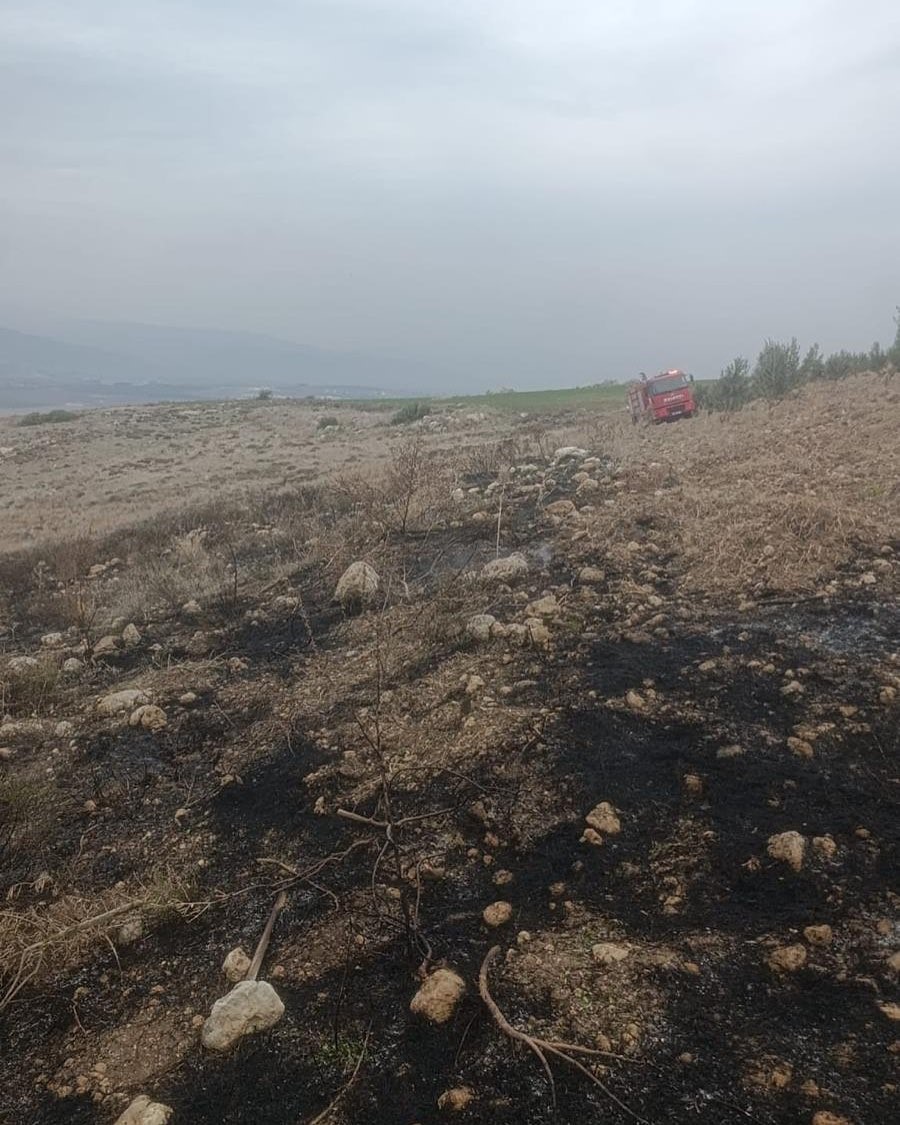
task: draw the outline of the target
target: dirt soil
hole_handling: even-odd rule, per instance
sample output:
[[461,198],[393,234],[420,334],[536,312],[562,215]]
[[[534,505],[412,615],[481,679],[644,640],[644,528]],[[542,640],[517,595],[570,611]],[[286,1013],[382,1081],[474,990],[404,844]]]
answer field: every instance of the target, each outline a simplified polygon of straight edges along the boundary
[[[186,556],[182,526],[158,553],[223,581],[219,592],[158,612],[156,586],[142,617],[112,619],[130,575],[144,574],[143,539],[118,560],[99,536],[93,578],[58,578],[59,551],[3,559],[0,760],[0,1029],[5,1067],[0,1122],[111,1123],[138,1093],[174,1108],[173,1123],[338,1123],[739,1122],[873,1125],[896,1121],[900,1059],[900,914],[898,906],[900,628],[899,393],[873,376],[806,390],[789,402],[647,431],[614,419],[556,420],[581,447],[555,454],[538,434],[414,462],[416,487],[401,488],[411,451],[384,454],[388,477],[337,498],[318,492],[278,511],[228,513],[230,570],[219,569],[216,527],[198,528]],[[213,1002],[230,988],[220,966],[235,945],[252,953],[279,889],[288,893],[261,971],[285,1003],[284,1017],[222,1056],[202,1048],[199,1032]],[[424,975],[450,967],[467,986],[449,1019],[436,1025],[409,1010]],[[479,970],[495,945],[487,988],[511,1026],[535,1038],[596,1052],[549,1059],[552,1083],[535,1053],[501,1031],[479,993]],[[377,598],[334,604],[337,577],[353,558],[366,558],[382,578]],[[498,555],[523,557],[506,582],[482,571]],[[97,702],[125,688],[143,693],[112,715]],[[288,523],[304,545],[288,556],[279,537]],[[91,595],[92,617],[61,614]]]

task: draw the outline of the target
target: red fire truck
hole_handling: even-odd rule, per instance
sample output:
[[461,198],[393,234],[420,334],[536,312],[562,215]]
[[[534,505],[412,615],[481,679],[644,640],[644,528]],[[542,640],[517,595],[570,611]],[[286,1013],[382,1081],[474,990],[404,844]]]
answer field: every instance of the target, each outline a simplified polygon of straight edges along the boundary
[[662,372],[658,375],[648,379],[646,375],[631,384],[628,391],[628,402],[633,423],[643,420],[655,424],[691,417],[697,412],[693,391],[693,377],[677,369]]

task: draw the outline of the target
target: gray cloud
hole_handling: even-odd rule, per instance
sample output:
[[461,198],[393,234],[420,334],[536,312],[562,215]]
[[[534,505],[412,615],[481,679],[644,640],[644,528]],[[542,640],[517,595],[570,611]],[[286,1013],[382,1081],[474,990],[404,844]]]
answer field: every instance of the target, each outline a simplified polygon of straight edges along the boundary
[[856,347],[890,335],[890,312],[900,297],[900,220],[895,200],[900,164],[900,21],[890,0],[715,3],[711,0],[612,2],[369,0],[115,3],[108,0],[8,0],[0,14],[0,98],[6,108],[0,139],[0,304],[31,323],[69,316],[237,327],[274,333],[318,345],[436,359],[476,385],[578,382],[676,363],[706,375],[769,333]]

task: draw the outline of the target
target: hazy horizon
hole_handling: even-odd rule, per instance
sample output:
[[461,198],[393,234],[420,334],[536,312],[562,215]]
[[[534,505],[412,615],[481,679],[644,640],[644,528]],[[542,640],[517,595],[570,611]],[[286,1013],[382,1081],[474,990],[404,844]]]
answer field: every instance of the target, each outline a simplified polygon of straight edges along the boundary
[[766,335],[859,350],[893,338],[892,312],[900,300],[900,217],[895,201],[900,155],[894,136],[900,105],[900,12],[888,1],[712,4],[711,0],[604,4],[460,0],[440,7],[422,0],[264,1],[251,7],[230,0],[122,6],[103,0],[8,2],[0,16],[0,88],[8,108],[0,149],[4,227],[0,324],[50,335],[64,322],[91,320],[258,333],[329,351],[394,357],[432,369],[432,390],[445,370],[461,390],[584,384],[674,365],[711,377],[735,354],[754,355]]

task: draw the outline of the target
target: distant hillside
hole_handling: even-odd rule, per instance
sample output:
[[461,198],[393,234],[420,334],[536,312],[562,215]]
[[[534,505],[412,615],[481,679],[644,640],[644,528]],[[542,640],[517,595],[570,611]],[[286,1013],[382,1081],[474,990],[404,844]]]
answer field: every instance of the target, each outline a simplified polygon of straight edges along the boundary
[[65,339],[0,328],[0,409],[22,409],[71,404],[88,405],[206,398],[249,394],[264,386],[280,394],[349,397],[412,393],[441,377],[441,373],[419,365],[378,356],[333,352],[250,333],[92,322],[65,328]]

